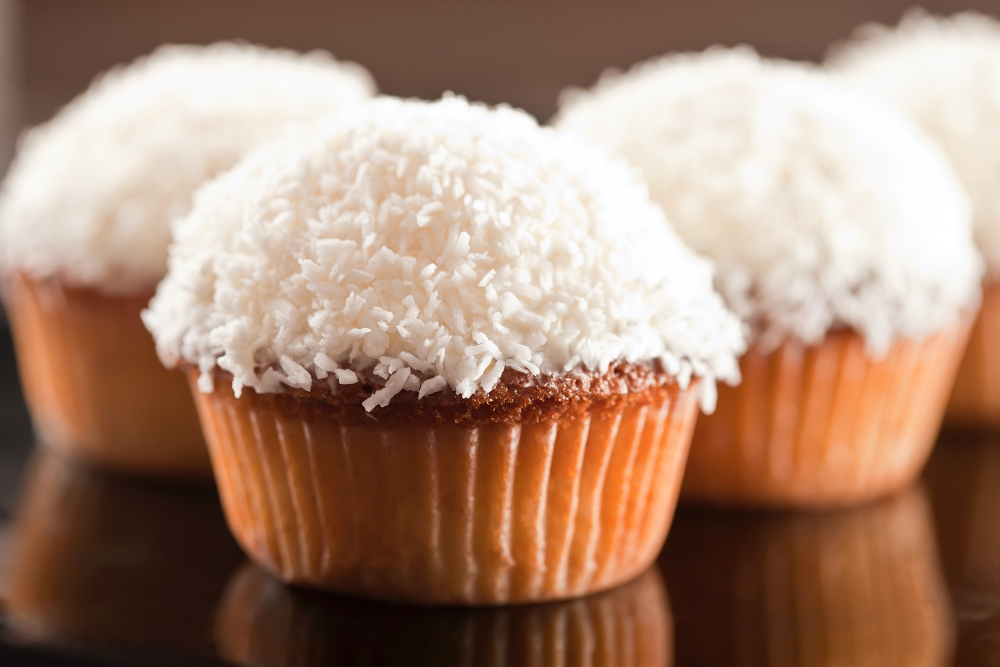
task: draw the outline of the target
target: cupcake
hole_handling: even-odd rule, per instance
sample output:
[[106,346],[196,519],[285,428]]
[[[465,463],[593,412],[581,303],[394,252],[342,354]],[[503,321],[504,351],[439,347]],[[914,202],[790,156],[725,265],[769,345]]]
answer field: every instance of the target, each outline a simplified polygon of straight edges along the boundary
[[681,244],[632,172],[591,147],[538,126],[530,116],[508,108],[492,110],[450,96],[435,103],[380,98],[270,144],[197,192],[192,212],[177,225],[168,272],[144,316],[164,363],[188,371],[230,526],[252,559],[285,581],[385,599],[444,604],[493,604],[569,597],[611,587],[644,571],[659,550],[670,523],[698,403],[711,408],[716,378],[734,380],[743,339],[740,325],[711,286],[711,265]]
[[274,136],[290,121],[310,120],[372,95],[372,79],[359,66],[339,63],[323,52],[304,55],[224,42],[207,47],[166,46],[128,66],[107,72],[49,122],[26,133],[0,193],[0,284],[12,328],[23,387],[37,433],[45,443],[104,467],[144,474],[210,476],[210,465],[195,410],[182,373],[168,373],[158,362],[152,341],[139,316],[165,272],[171,219],[189,210],[191,193],[202,181],[231,166],[246,152]]
[[742,385],[720,390],[718,411],[697,423],[682,494],[685,499],[732,505],[817,506],[856,503],[900,489],[916,477],[932,447],[978,299],[982,263],[973,243],[968,202],[942,154],[903,115],[860,92],[844,87],[814,66],[759,58],[750,48],[713,48],[703,53],[673,55],[643,64],[623,75],[608,75],[591,92],[566,95],[556,124],[562,131],[584,136],[632,162],[644,174],[654,200],[661,204],[683,240],[718,263],[715,285],[751,329],[751,350],[741,359]]
[[93,471],[44,448],[35,452],[28,467],[4,565],[4,626],[20,639],[48,644],[113,646],[208,659],[213,657],[212,632],[214,612],[227,581],[244,558],[227,530],[216,493],[199,486],[181,487],[145,483]]
[[945,152],[972,202],[974,238],[985,259],[986,269],[982,307],[958,373],[945,416],[945,425],[963,430],[1000,429],[1000,223],[1000,190],[995,182],[1000,165],[1000,21],[971,12],[944,18],[932,17],[918,10],[907,13],[896,30],[871,24],[860,28],[852,39],[832,48],[828,66],[850,83],[878,95],[912,117]]
[[678,620],[675,651],[677,664],[794,667],[831,667],[845,665],[877,665],[881,667],[942,667],[949,665],[954,641],[954,618],[937,556],[933,522],[925,492],[919,486],[866,507],[811,513],[720,513],[697,509],[681,513],[659,560]]
[[367,664],[442,667],[476,665],[523,667],[666,667],[672,664],[672,620],[662,577],[654,567],[634,581],[613,590],[580,599],[542,604],[495,608],[456,608],[430,609],[407,605],[393,605],[288,588],[260,569],[248,564],[234,576],[218,609],[215,640],[221,658],[232,664],[250,667],[300,667]]

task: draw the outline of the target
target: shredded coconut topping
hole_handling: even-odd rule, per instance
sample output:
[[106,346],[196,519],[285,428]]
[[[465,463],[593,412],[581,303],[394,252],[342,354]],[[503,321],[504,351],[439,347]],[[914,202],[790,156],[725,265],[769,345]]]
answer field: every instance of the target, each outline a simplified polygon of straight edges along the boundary
[[197,191],[192,212],[177,225],[167,275],[144,317],[166,365],[196,363],[203,372],[203,389],[211,389],[208,372],[216,366],[233,374],[234,391],[280,392],[282,385],[307,388],[314,378],[353,384],[361,373],[385,382],[364,404],[370,411],[406,389],[424,396],[450,388],[463,397],[492,390],[506,368],[535,376],[585,369],[606,371],[612,362],[658,360],[684,385],[693,374],[705,377],[705,406],[711,409],[715,378],[738,380],[736,357],[745,346],[741,326],[712,287],[712,266],[679,242],[634,172],[584,143],[540,127],[528,114],[503,107],[493,110],[450,96],[434,104],[384,98],[342,112],[310,127],[298,127]]
[[985,257],[991,278],[1000,277],[1000,108],[1000,21],[971,11],[946,18],[931,17],[918,9],[905,14],[896,30],[877,25],[865,25],[850,40],[833,48],[827,63],[832,70],[843,75],[847,81],[880,96],[915,119],[925,132],[943,148],[972,201],[976,241]]
[[188,211],[192,191],[206,179],[233,165],[244,153],[278,134],[287,122],[313,119],[374,94],[372,79],[359,65],[336,62],[328,53],[314,52],[306,55],[233,43],[219,43],[208,47],[167,45],[127,66],[110,70],[48,122],[26,133],[0,195],[0,264],[5,270],[20,269],[40,277],[57,274],[75,284],[95,286],[111,292],[130,292],[152,287],[165,274],[171,219]]
[[813,345],[832,327],[847,326],[864,335],[870,354],[882,355],[897,336],[921,338],[956,320],[960,310],[978,300],[981,262],[973,243],[968,202],[946,160],[906,117],[866,94],[842,85],[815,66],[763,59],[747,47],[668,56],[637,66],[624,75],[607,74],[591,92],[569,91],[555,122],[560,129],[596,141],[612,153],[625,157],[644,172],[652,194],[688,244],[718,262],[716,284],[732,308],[753,326],[758,343],[767,350],[791,335]]

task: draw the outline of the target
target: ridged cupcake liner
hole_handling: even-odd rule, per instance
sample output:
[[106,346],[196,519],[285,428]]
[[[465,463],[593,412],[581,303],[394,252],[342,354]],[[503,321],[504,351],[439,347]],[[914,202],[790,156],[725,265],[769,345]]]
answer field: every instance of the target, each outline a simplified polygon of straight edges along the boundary
[[965,354],[961,362],[947,407],[944,420],[946,427],[966,430],[987,429],[995,431],[1000,430],[1000,282],[995,282],[984,287],[981,309],[972,329]]
[[4,623],[19,637],[51,643],[94,643],[125,646],[206,658],[215,657],[211,642],[214,611],[228,579],[245,557],[228,532],[216,495],[204,487],[170,487],[117,478],[87,469],[51,451],[38,450],[31,460],[11,535],[9,558],[5,560]]
[[686,630],[676,635],[677,664],[790,667],[803,666],[877,665],[887,667],[942,667],[949,664],[954,642],[954,617],[938,560],[930,509],[923,488],[916,487],[872,505],[854,509],[798,514],[681,512],[660,561],[675,608],[684,612]]
[[153,341],[139,318],[152,293],[114,297],[91,290],[62,287],[55,279],[37,281],[15,274],[5,282],[4,295],[12,327],[22,385],[37,433],[45,444],[101,467],[150,475],[209,477],[212,471],[194,405],[182,373],[166,370],[157,358]]
[[232,664],[260,667],[310,667],[318,665],[400,664],[442,667],[472,665],[498,667],[666,667],[672,663],[672,621],[665,589],[659,572],[654,568],[624,586],[597,595],[569,601],[501,608],[457,609],[432,609],[364,601],[287,588],[257,567],[248,565],[234,577],[218,610],[215,640],[221,657]]
[[682,490],[682,499],[717,504],[772,506],[825,506],[858,503],[899,490],[916,478],[930,453],[971,325],[968,317],[948,329],[919,342],[899,340],[882,359],[874,360],[866,352],[862,336],[848,331],[830,332],[821,344],[808,347],[791,340],[767,355],[753,348],[741,359],[742,384],[735,388],[720,387],[717,412],[698,420]]
[[225,511],[233,532],[254,561],[287,581],[379,598],[434,604],[497,604],[563,598],[611,587],[638,574],[651,563],[662,544],[671,521],[697,408],[696,389],[665,391],[649,403],[593,410],[582,417],[555,422],[461,428],[455,426],[386,428],[375,425],[344,426],[322,415],[285,415],[269,404],[259,407],[247,396],[236,399],[227,383],[220,383],[207,395],[193,388],[208,442]]

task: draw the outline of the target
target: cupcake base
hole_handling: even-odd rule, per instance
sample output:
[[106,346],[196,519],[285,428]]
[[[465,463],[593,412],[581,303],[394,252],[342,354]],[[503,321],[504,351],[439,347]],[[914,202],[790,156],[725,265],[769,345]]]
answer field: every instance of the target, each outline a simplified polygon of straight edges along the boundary
[[821,507],[859,503],[899,490],[915,479],[924,465],[935,440],[955,373],[969,332],[969,317],[921,342],[898,340],[883,359],[873,360],[866,353],[861,335],[846,331],[830,332],[822,343],[811,348],[790,340],[768,355],[752,348],[741,361],[743,383],[736,388],[720,387],[717,412],[698,421],[682,489],[682,500],[728,505]]
[[945,415],[944,422],[946,428],[957,430],[985,430],[1000,431],[1000,281],[985,286],[980,312],[970,335],[968,345],[957,374]]
[[286,581],[383,599],[432,604],[505,604],[571,597],[609,588],[638,575],[652,562],[661,547],[672,517],[697,408],[697,387],[681,391],[675,385],[653,393],[650,402],[599,409],[557,421],[517,425],[381,427],[377,425],[342,425],[323,412],[286,410],[248,390],[237,399],[228,384],[218,381],[213,393],[194,392],[207,437],[224,509],[235,536],[254,561]]
[[460,609],[434,609],[372,602],[293,589],[283,585],[258,568],[248,564],[234,577],[220,605],[216,628],[216,642],[221,657],[231,664],[259,667],[310,667],[314,665],[399,664],[439,667],[478,665],[521,667],[666,667],[672,663],[672,620],[662,577],[654,567],[631,583],[601,594],[565,602],[498,608]]
[[37,281],[22,275],[12,275],[5,284],[4,296],[12,327],[22,385],[35,427],[44,444],[103,468],[138,474],[208,478],[211,474],[210,462],[191,396],[182,373],[165,370],[156,356],[154,343],[139,317],[153,292],[124,296],[110,296],[88,289],[69,288],[52,279]]

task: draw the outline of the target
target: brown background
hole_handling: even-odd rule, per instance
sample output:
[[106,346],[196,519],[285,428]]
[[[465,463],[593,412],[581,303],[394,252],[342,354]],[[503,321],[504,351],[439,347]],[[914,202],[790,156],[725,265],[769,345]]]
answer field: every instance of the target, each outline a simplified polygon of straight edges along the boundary
[[[606,66],[622,67],[665,51],[699,49],[714,43],[750,43],[766,54],[819,60],[829,42],[844,37],[859,23],[871,20],[894,22],[913,0],[677,0],[656,2],[649,0],[515,0],[510,2],[463,0],[387,0],[262,2],[258,0],[176,0],[155,2],[126,0],[5,0],[9,6],[2,12],[11,27],[3,32],[12,56],[11,74],[19,101],[18,122],[33,123],[43,120],[85,86],[98,71],[146,52],[163,42],[204,42],[233,38],[300,49],[323,48],[369,67],[385,93],[435,98],[448,89],[492,103],[505,101],[528,110],[544,120],[554,111],[558,92],[569,84],[589,85]],[[1000,15],[1000,2],[937,1],[923,3],[932,12],[950,12],[973,7]]]

